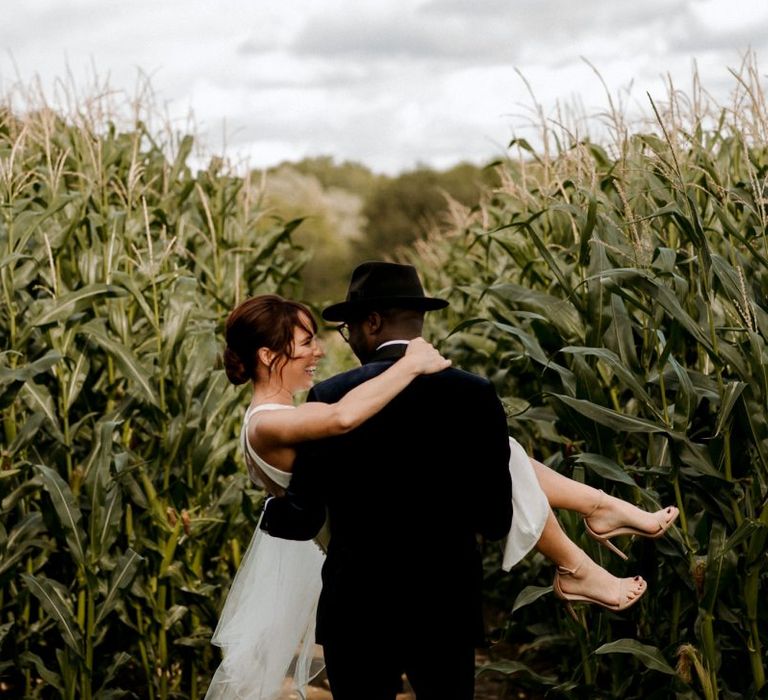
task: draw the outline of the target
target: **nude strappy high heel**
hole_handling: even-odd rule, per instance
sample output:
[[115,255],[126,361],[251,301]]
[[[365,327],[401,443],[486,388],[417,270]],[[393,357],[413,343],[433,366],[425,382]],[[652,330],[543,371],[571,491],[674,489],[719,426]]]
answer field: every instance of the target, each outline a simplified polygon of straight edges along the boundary
[[[652,533],[630,526],[620,526],[606,532],[599,533],[593,530],[589,523],[589,519],[601,506],[606,494],[600,489],[600,498],[589,514],[583,516],[584,524],[587,534],[599,543],[612,551],[624,560],[628,559],[627,555],[611,542],[610,538],[622,535],[633,535],[653,539],[661,538],[666,532],[676,519],[679,512],[675,507],[671,506],[653,513],[659,526],[658,530]],[[671,511],[675,511],[674,515],[668,521],[666,519]]]
[[[647,585],[643,582],[642,590],[633,598],[627,600],[625,579],[618,579],[619,589],[619,599],[624,602],[613,604],[607,603],[585,594],[574,594],[563,591],[561,585],[561,578],[567,576],[574,576],[582,566],[586,559],[586,555],[579,565],[573,569],[561,566],[557,566],[553,584],[553,593],[564,602],[567,611],[578,624],[580,622],[572,606],[572,602],[580,602],[598,605],[609,610],[617,612],[625,610],[633,605],[640,599],[647,589]],[[642,577],[636,576],[633,580],[638,581]]]

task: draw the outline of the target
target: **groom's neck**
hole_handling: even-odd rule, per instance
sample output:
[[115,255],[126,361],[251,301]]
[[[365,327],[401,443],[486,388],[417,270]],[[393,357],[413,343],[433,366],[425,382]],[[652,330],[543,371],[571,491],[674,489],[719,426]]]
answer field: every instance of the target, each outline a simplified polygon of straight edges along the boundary
[[394,327],[392,328],[388,328],[377,336],[377,345],[396,340],[411,340],[421,335],[421,327],[417,330],[413,328],[403,327]]
[[409,340],[421,336],[423,331],[423,323],[424,319],[423,312],[419,312],[407,310],[390,310],[381,314],[381,317],[383,322],[378,334],[378,338],[379,344],[393,340]]

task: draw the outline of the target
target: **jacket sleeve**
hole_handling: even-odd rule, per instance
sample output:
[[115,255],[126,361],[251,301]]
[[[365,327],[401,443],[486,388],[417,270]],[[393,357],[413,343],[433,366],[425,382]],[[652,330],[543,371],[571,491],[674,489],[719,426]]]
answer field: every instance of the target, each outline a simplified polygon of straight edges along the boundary
[[[293,540],[309,540],[316,536],[322,528],[326,518],[325,493],[322,464],[323,466],[322,440],[298,444],[290,483],[284,495],[267,499],[261,522],[261,528],[276,537]],[[308,401],[318,400],[313,389],[308,396]]]
[[512,517],[512,485],[509,467],[510,451],[507,421],[505,413],[492,385],[488,383],[483,403],[485,410],[475,412],[479,424],[473,432],[478,438],[476,445],[477,451],[477,463],[471,496],[471,508],[476,531],[489,540],[503,539],[509,533]]

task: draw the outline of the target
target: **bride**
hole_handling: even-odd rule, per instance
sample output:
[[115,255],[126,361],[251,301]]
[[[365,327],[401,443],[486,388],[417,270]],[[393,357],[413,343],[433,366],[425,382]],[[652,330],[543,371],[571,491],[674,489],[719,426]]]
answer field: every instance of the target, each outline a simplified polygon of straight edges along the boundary
[[[227,318],[224,360],[227,376],[234,385],[251,382],[253,394],[244,418],[241,438],[249,475],[273,495],[282,495],[289,481],[297,443],[349,432],[382,409],[417,376],[441,371],[451,364],[421,337],[410,341],[406,354],[383,373],[359,385],[334,404],[311,402],[294,408],[293,395],[311,387],[316,366],[323,354],[316,336],[318,326],[307,307],[275,295],[263,295],[243,301]],[[307,683],[320,669],[313,667],[315,613],[321,586],[323,533],[313,542],[278,539],[257,528],[233,582],[212,641],[222,648],[223,659],[211,682],[206,698],[250,698],[272,700],[282,692],[287,677],[292,691],[304,694]],[[624,533],[659,538],[678,516],[674,506],[652,514],[596,489],[574,481],[529,458],[512,437],[510,467],[515,486],[513,500],[513,523],[505,544],[503,566],[507,571],[535,547],[557,565],[553,590],[573,615],[571,602],[590,602],[618,612],[634,605],[647,588],[641,577],[617,578],[598,565],[562,532],[551,507],[568,509],[581,513],[589,535],[626,558],[609,540]]]

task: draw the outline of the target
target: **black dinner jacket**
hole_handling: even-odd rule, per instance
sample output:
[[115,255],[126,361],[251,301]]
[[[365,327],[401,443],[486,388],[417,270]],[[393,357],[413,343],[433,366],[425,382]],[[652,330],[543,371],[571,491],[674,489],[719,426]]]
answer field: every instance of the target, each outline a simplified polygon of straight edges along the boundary
[[[376,415],[348,434],[305,443],[298,447],[291,481],[285,496],[268,501],[261,527],[279,538],[306,540],[316,535],[329,515],[331,538],[323,573],[323,587],[317,617],[317,642],[322,643],[336,633],[368,624],[382,633],[406,626],[437,630],[448,615],[451,621],[449,634],[482,642],[481,593],[482,570],[476,534],[492,540],[504,538],[511,524],[512,511],[508,432],[504,411],[489,380],[454,368],[436,374],[419,376]],[[382,372],[405,353],[405,344],[384,346],[364,365],[315,385],[308,396],[309,401],[336,402],[352,388]]]

